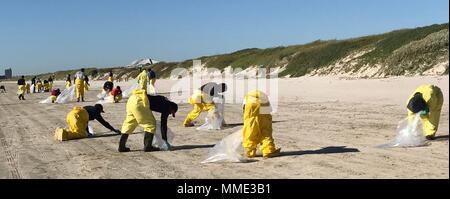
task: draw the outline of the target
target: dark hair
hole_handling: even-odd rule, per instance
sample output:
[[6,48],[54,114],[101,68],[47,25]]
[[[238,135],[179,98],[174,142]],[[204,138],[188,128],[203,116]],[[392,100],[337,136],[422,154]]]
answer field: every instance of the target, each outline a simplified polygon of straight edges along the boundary
[[177,104],[173,102],[169,102],[169,105],[170,109],[176,112],[178,111],[178,105]]
[[202,91],[210,95],[210,96],[214,96],[215,92],[215,88],[217,85],[217,84],[213,82],[208,82],[210,83],[207,83],[201,86],[200,89]]
[[81,68],[81,71],[84,72],[86,70],[83,68]]
[[416,113],[417,113],[424,110],[426,111],[428,108],[426,103],[423,97],[422,93],[418,92],[416,93],[415,93],[413,97],[412,97],[408,103],[407,107],[411,112]]

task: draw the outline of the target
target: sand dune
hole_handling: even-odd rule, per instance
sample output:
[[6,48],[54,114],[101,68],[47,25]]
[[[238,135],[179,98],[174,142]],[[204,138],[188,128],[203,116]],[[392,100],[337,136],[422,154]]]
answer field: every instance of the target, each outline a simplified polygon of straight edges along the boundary
[[[230,126],[219,132],[203,132],[181,126],[183,119],[191,109],[190,104],[181,104],[176,118],[169,118],[169,125],[176,135],[173,143],[175,151],[143,153],[143,132],[129,136],[128,146],[133,150],[129,153],[117,153],[119,137],[105,129],[97,122],[90,123],[99,137],[65,142],[53,141],[53,133],[56,127],[65,127],[65,116],[74,105],[90,105],[97,101],[95,96],[99,93],[102,82],[93,82],[91,90],[87,94],[88,102],[63,104],[37,104],[41,100],[48,97],[48,93],[26,95],[26,101],[19,101],[15,94],[16,84],[1,82],[10,91],[6,94],[0,94],[0,178],[449,178],[449,115],[448,76],[440,77],[402,77],[383,79],[367,79],[349,80],[327,77],[310,77],[286,79],[279,79],[279,103],[278,112],[274,114],[274,135],[276,145],[282,148],[282,156],[265,160],[261,157],[255,158],[255,162],[243,163],[223,163],[203,164],[199,163],[207,157],[208,149],[227,135],[242,127],[242,108],[240,104],[226,104],[225,119]],[[374,146],[392,141],[396,134],[395,130],[398,121],[405,117],[405,102],[412,91],[418,86],[425,83],[437,84],[443,91],[445,100],[437,140],[427,147],[411,148],[379,149]],[[106,104],[104,117],[116,128],[120,128],[125,115],[125,102],[117,104]],[[176,80],[158,80],[157,85],[158,91],[167,95]],[[132,83],[117,83],[125,88]],[[63,87],[63,82],[57,82],[56,86]],[[155,113],[155,117],[159,119],[159,114]]]

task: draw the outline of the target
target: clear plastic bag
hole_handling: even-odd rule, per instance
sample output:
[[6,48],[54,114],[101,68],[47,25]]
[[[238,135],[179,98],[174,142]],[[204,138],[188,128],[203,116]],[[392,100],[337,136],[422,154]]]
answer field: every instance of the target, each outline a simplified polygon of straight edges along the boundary
[[75,89],[75,85],[73,85],[63,91],[61,93],[57,98],[56,101],[56,103],[66,103],[74,99],[75,97],[76,92]]
[[[140,88],[140,83],[139,85],[138,81],[135,81],[131,86],[122,92],[122,94],[123,98],[127,98],[131,95],[133,91]],[[147,87],[147,94],[152,95],[156,95],[156,89],[150,84],[148,84]]]
[[51,98],[49,96],[48,98],[39,102],[39,103],[44,104],[51,104],[52,102]]
[[147,86],[147,94],[152,95],[156,95],[156,89],[150,84],[148,85]]
[[224,122],[224,98],[222,97],[214,97],[213,100],[215,104],[215,112],[207,115],[207,116],[205,119],[205,123],[201,126],[196,129],[199,130],[220,130]]
[[98,98],[102,100],[109,95],[108,94],[107,92],[103,90],[102,92],[97,95],[97,99]]
[[229,135],[224,138],[211,149],[210,149],[208,154],[208,158],[201,162],[202,163],[225,162],[245,162],[248,160],[243,156],[242,155],[244,151],[242,144],[243,138],[242,133],[242,129],[241,129],[232,134]]
[[416,147],[429,145],[429,142],[427,141],[423,132],[422,124],[420,118],[420,113],[419,113],[415,115],[414,116],[412,120],[408,118],[408,117],[400,121],[397,127],[397,130],[398,134],[394,141],[390,143],[377,146],[378,148],[382,148],[405,147]]
[[96,104],[100,104],[113,103],[114,101],[114,100],[113,96],[109,95],[105,97],[104,97],[98,101],[97,100]]
[[[163,140],[160,127],[161,125],[160,121],[157,121],[156,124],[157,127],[156,132],[154,135],[154,138],[152,144],[153,147],[159,148],[164,151],[170,150],[169,149],[169,147],[165,141]],[[174,135],[174,134],[169,127],[167,130],[167,139],[169,143],[173,143],[172,142],[175,136]]]
[[30,87],[30,93],[35,93],[34,90],[35,90],[35,86],[33,83]]
[[140,85],[139,84],[136,80],[131,86],[122,92],[123,98],[127,98],[131,95],[134,90],[138,89]]

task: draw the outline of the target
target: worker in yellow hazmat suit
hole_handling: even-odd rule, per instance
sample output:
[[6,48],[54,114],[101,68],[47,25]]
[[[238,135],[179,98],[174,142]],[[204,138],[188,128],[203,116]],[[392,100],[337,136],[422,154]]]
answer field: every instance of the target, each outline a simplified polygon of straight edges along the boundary
[[144,130],[145,133],[144,138],[144,151],[149,152],[151,151],[160,150],[152,146],[154,134],[156,131],[156,121],[150,108],[151,105],[147,96],[146,91],[141,89],[138,89],[133,91],[132,95],[128,99],[126,107],[127,116],[123,123],[122,128],[122,134],[119,143],[118,152],[127,152],[131,150],[125,146],[129,135],[135,130],[137,126],[141,126]]
[[84,102],[85,84],[85,79],[84,68],[81,69],[81,70],[76,73],[74,78],[75,78],[76,93],[77,101],[78,102],[80,101],[80,97],[83,102]]
[[37,92],[41,92],[43,87],[42,82],[40,79],[38,79],[36,85]]
[[44,80],[43,88],[44,92],[50,92],[50,85],[48,80]]
[[26,83],[25,88],[26,88],[26,92],[28,95],[31,91],[31,89],[30,91],[31,87],[29,83]]
[[189,103],[194,106],[192,111],[188,114],[184,121],[184,125],[185,127],[189,127],[194,126],[193,121],[200,115],[202,111],[208,112],[208,114],[214,114],[215,110],[215,105],[212,99],[214,85],[212,84],[204,84],[200,89],[195,91],[193,95],[189,97]]
[[19,78],[17,85],[18,83],[18,96],[19,100],[25,100],[24,96],[26,92],[26,85],[24,76],[21,76],[20,80]]
[[243,139],[243,147],[245,151],[246,156],[251,158],[256,156],[256,146],[261,143],[260,150],[265,158],[274,157],[280,153],[280,148],[276,149],[272,135],[272,117],[271,112],[270,103],[267,95],[261,91],[255,90],[247,93],[244,100],[244,116]]
[[141,89],[146,91],[147,89],[147,85],[149,82],[149,78],[147,72],[147,71],[144,67],[141,72],[137,77],[136,79],[138,80],[140,86],[140,90]]
[[443,103],[443,96],[442,92],[440,88],[434,85],[422,85],[416,89],[410,97],[408,101],[407,107],[408,111],[408,116],[412,119],[413,115],[417,113],[421,114],[421,119],[423,126],[423,130],[426,138],[430,140],[434,139],[439,125],[440,115]]
[[65,86],[66,89],[70,89],[68,88],[72,85],[70,73],[69,75],[68,73]]
[[104,113],[102,105],[98,104],[92,106],[79,107],[79,106],[74,107],[71,112],[67,115],[67,123],[70,129],[57,128],[55,132],[55,139],[60,141],[64,141],[74,139],[86,138],[92,135],[88,128],[88,122],[91,120],[96,120],[102,124],[103,126],[116,133],[120,135],[120,131],[118,129],[114,129],[107,121],[105,121],[101,115],[101,113]]
[[109,75],[107,81],[112,82],[113,82],[113,74],[111,70],[109,73]]
[[54,76],[50,76],[48,80],[49,84],[49,90],[50,92],[53,88],[53,86]]

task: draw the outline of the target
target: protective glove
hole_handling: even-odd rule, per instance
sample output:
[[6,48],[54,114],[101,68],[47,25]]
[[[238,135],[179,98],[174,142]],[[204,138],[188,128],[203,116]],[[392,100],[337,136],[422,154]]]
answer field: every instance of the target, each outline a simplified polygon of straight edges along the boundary
[[117,129],[113,130],[113,132],[115,132],[117,134],[121,134],[121,131]]

